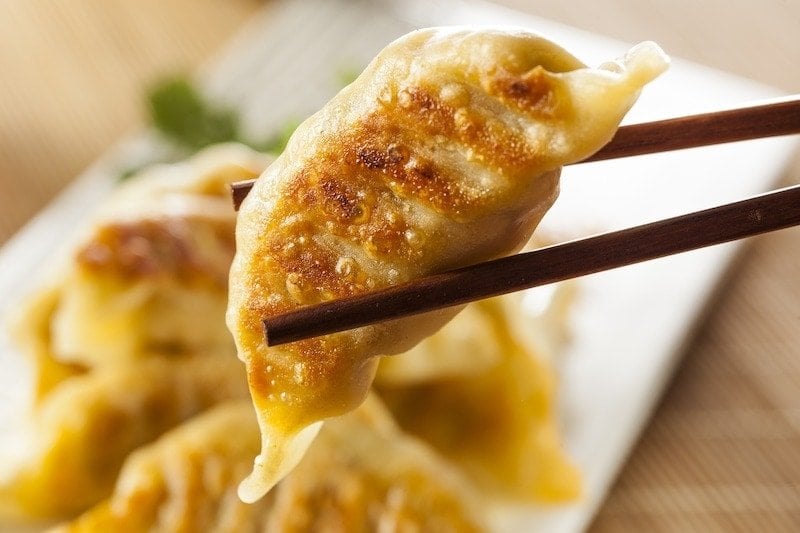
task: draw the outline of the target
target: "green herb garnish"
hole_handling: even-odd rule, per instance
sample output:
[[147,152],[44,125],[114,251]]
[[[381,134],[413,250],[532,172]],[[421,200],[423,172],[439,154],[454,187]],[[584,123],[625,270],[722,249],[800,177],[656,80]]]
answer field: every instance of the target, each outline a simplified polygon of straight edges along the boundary
[[[262,140],[250,139],[242,132],[240,114],[234,109],[223,106],[210,100],[200,92],[189,78],[181,76],[173,76],[158,83],[147,93],[147,100],[149,117],[152,124],[159,133],[172,142],[177,149],[171,160],[144,161],[140,166],[123,170],[120,175],[121,180],[137,173],[140,169],[155,163],[166,163],[181,159],[209,145],[227,142],[236,142],[244,144],[256,150],[278,155],[284,150],[289,139],[302,120],[295,118],[290,118],[269,138]],[[336,75],[337,85],[344,86],[352,82],[361,72],[357,69],[348,67],[339,69]]]
[[235,111],[210,104],[187,79],[177,77],[162,82],[155,86],[149,95],[148,99],[151,119],[155,127],[168,138],[185,148],[195,151],[209,145],[222,142],[237,141],[241,142],[239,127],[239,117]]

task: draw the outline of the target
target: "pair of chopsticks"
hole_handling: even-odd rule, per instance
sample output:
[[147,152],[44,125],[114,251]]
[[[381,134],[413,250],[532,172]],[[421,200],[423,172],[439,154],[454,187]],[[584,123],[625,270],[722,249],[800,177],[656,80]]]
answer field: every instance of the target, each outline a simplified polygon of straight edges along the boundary
[[[578,240],[434,275],[363,295],[305,307],[264,320],[267,342],[271,346],[468,303],[474,301],[739,239],[800,224],[800,184],[740,201],[647,224]],[[620,127],[611,142],[581,163],[752,139],[800,133],[800,95],[789,98],[741,108]],[[232,184],[232,196],[237,209],[253,184],[252,180]]]

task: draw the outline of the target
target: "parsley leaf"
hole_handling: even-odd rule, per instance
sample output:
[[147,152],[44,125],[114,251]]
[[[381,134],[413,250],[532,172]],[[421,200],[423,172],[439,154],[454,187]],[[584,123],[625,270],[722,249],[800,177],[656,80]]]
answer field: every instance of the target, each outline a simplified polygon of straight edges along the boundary
[[155,127],[163,134],[177,144],[192,151],[196,151],[215,143],[234,141],[242,142],[239,126],[239,116],[232,110],[213,105],[203,97],[195,87],[185,78],[176,77],[158,83],[150,93],[148,99],[151,119]]

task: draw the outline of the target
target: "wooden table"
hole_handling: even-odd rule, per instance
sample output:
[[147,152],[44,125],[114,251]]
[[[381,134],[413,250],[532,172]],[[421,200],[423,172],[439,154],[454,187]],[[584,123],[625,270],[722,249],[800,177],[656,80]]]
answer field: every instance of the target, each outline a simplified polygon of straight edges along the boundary
[[[800,531],[800,230],[794,229],[754,239],[687,352],[685,361],[596,520],[591,531]],[[163,73],[196,69],[264,2],[253,0],[0,0],[0,244],[51,199],[65,184],[115,141],[142,124],[142,89]],[[630,41],[653,39],[671,53],[760,80],[794,92],[800,92],[800,2],[783,0],[748,2],[676,0],[575,0],[569,3],[504,0],[506,4],[569,24]],[[800,181],[800,156],[787,172],[787,181]]]

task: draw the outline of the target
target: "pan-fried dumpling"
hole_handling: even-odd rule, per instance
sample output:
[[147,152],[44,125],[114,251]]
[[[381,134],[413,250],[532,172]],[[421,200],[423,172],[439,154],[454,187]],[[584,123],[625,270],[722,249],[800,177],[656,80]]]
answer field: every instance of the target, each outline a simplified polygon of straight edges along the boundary
[[227,275],[234,252],[234,213],[230,205],[228,184],[255,175],[268,164],[268,158],[238,144],[212,146],[183,163],[155,166],[132,178],[108,200],[62,265],[40,290],[26,299],[11,318],[11,332],[17,346],[35,366],[33,394],[38,401],[63,380],[93,368],[119,364],[151,354],[221,354],[229,357],[235,348],[223,321],[227,299]]
[[300,532],[323,531],[483,531],[479,509],[469,488],[452,468],[424,445],[400,433],[377,400],[373,398],[357,411],[330,424],[322,433],[298,468],[268,497],[254,504],[243,504],[236,495],[236,486],[250,469],[252,454],[259,450],[260,432],[250,403],[225,403],[165,435],[155,443],[134,453],[126,463],[112,497],[58,530],[62,533],[95,533],[115,531],[249,532],[263,531]]
[[466,376],[480,375],[498,364],[500,355],[493,343],[496,337],[493,324],[488,318],[487,307],[482,301],[468,306],[458,315],[440,330],[404,353],[393,357],[382,358],[378,370],[375,383],[399,386],[428,382],[432,380]]
[[539,220],[557,196],[560,166],[589,156],[608,141],[643,86],[665,69],[667,62],[659,47],[649,42],[636,47],[620,60],[591,70],[556,45],[531,32],[446,28],[415,31],[386,47],[351,86],[299,127],[282,155],[260,177],[241,208],[237,225],[237,252],[231,272],[228,323],[248,371],[249,383],[263,434],[263,444],[252,474],[242,485],[240,495],[249,502],[260,498],[299,461],[324,419],[346,412],[361,403],[375,374],[378,355],[399,354],[439,328],[456,312],[451,310],[271,348],[266,347],[261,319],[302,306],[360,293],[514,252],[524,245]]
[[296,469],[277,486],[274,496],[274,504],[267,530],[288,532],[327,531],[334,523],[340,528],[335,531],[417,531],[472,532],[483,531],[485,510],[470,487],[453,467],[421,442],[402,433],[376,397],[370,397],[357,410],[326,425]]
[[231,352],[228,359],[213,356],[174,358],[150,356],[134,363],[116,365],[66,379],[45,397],[34,413],[27,437],[30,441],[24,458],[1,491],[4,512],[31,517],[63,517],[81,511],[109,494],[122,464],[129,453],[154,439],[177,424],[222,401],[247,397],[246,379],[239,363]]
[[57,360],[89,366],[105,365],[132,359],[145,352],[178,353],[221,352],[229,354],[232,343],[224,321],[227,298],[227,277],[234,250],[235,214],[231,208],[228,186],[231,182],[256,176],[265,168],[268,158],[239,145],[223,145],[207,149],[183,163],[156,166],[125,184],[103,208],[87,235],[82,239],[59,284],[58,302],[52,318],[52,349]]
[[[524,296],[519,292],[471,304],[439,331],[402,354],[381,359],[375,383],[395,388],[462,377],[478,376],[490,370],[502,361],[504,355],[499,346],[504,340],[498,337],[501,329],[545,364],[555,360],[568,336],[568,317],[575,288],[572,282],[564,282],[553,286],[538,288]],[[523,298],[533,299],[533,309],[527,309],[523,304]]]
[[259,433],[251,405],[245,402],[228,402],[220,405],[194,418],[164,435],[157,441],[133,453],[126,462],[111,496],[73,521],[56,529],[53,533],[102,533],[121,530],[130,533],[163,532],[201,533],[208,531],[235,533],[268,531],[263,527],[272,503],[269,497],[253,505],[243,504],[236,495],[236,485],[248,472],[251,456],[259,449]]
[[35,399],[28,436],[32,442],[2,491],[3,512],[31,516],[65,516],[84,509],[109,493],[123,460],[134,449],[149,442],[182,421],[223,400],[247,397],[246,380],[223,319],[227,300],[227,273],[233,256],[235,216],[229,198],[228,183],[255,175],[267,165],[267,158],[240,145],[222,145],[205,150],[184,163],[155,166],[125,184],[101,210],[57,275],[21,306],[12,329],[17,345],[35,364]]
[[[488,335],[473,339],[482,359],[493,361],[478,372],[468,373],[443,372],[438,375],[418,373],[428,355],[439,361],[442,353],[425,350],[429,341],[434,339],[447,351],[446,340],[464,326],[461,315],[410,352],[383,361],[392,364],[409,356],[412,360],[399,367],[393,368],[389,379],[378,379],[377,389],[402,428],[430,444],[469,473],[488,493],[536,502],[562,502],[577,498],[581,489],[580,475],[562,448],[556,421],[554,372],[547,351],[555,341],[543,341],[546,335],[528,336],[523,330],[537,327],[538,320],[550,321],[550,316],[529,317],[519,306],[520,295],[515,294],[471,304],[473,314],[491,330]],[[474,350],[464,346],[451,356],[470,362]],[[569,292],[569,286],[562,286],[561,291]],[[568,297],[564,293],[555,299]],[[548,312],[559,312],[556,307]]]

